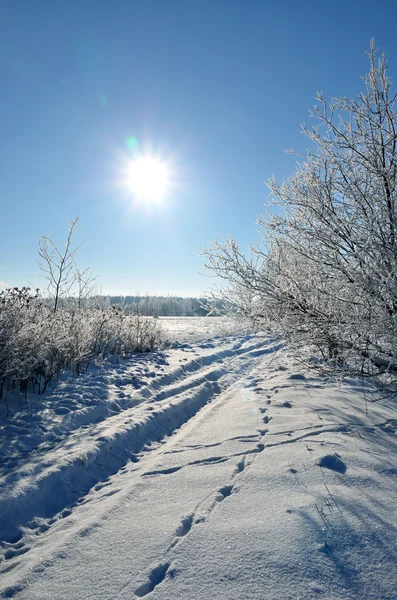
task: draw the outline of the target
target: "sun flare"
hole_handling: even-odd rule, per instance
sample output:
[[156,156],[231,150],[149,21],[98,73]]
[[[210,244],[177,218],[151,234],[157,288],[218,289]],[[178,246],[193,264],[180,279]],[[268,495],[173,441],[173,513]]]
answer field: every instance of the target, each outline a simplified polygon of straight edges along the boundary
[[131,161],[127,167],[126,182],[128,188],[137,198],[147,200],[159,200],[165,195],[169,188],[170,184],[170,170],[168,164],[156,157],[151,155],[142,155]]

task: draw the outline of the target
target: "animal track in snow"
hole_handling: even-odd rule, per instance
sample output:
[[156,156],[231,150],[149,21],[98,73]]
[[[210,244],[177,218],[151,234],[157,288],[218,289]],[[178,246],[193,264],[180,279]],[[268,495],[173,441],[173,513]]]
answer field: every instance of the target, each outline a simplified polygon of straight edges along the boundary
[[135,590],[135,595],[139,597],[143,597],[147,595],[151,592],[164,580],[166,576],[170,566],[170,562],[166,562],[158,565],[150,571],[147,582],[140,586]]
[[24,589],[23,586],[19,585],[15,586],[9,587],[4,590],[3,597],[6,598],[13,598],[17,593],[22,591]]
[[180,526],[176,529],[175,534],[178,537],[183,537],[189,533],[193,523],[193,514],[190,514],[182,519]]
[[236,469],[234,473],[234,475],[236,475],[244,471],[244,470],[246,466],[246,458],[245,456],[240,460],[238,461],[236,465]]
[[230,496],[233,490],[234,486],[232,485],[226,485],[228,486],[224,486],[218,490],[218,494],[216,498],[217,501],[219,502],[223,501],[226,497]]
[[[178,545],[182,542],[182,538],[188,535],[194,526],[205,523],[218,504],[222,502],[234,492],[235,488],[235,484],[230,483],[219,488],[215,494],[211,494],[205,497],[196,507],[193,512],[183,517],[179,525],[174,532],[174,538],[163,558]],[[252,462],[252,458],[249,463],[247,460],[248,455],[260,453],[265,449],[265,445],[259,441],[255,447],[243,453],[236,453],[229,456],[216,456],[190,462],[185,465],[152,471],[144,473],[143,475],[149,475],[166,474],[174,472],[188,465],[218,464],[234,457],[241,457],[236,464],[235,470],[231,477],[234,478],[241,474]],[[137,597],[144,597],[153,591],[155,587],[161,583],[167,576],[171,579],[175,574],[175,569],[170,569],[171,561],[162,562],[149,572],[148,581],[138,587],[135,592]],[[268,430],[258,430],[258,434],[253,434],[246,436],[237,436],[231,439],[248,442],[257,440],[259,435],[261,440]],[[197,445],[186,449],[194,449],[201,446]]]

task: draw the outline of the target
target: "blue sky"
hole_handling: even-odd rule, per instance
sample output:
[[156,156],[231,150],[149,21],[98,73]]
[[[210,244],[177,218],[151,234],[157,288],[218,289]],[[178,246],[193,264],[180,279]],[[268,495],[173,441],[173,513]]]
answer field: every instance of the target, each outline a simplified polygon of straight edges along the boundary
[[[258,238],[255,217],[264,211],[269,196],[263,182],[273,174],[280,180],[293,174],[296,158],[283,153],[285,148],[305,149],[306,141],[299,131],[319,89],[327,96],[356,95],[364,86],[360,78],[368,69],[366,53],[371,37],[389,59],[391,79],[397,83],[397,3],[356,1],[321,3],[308,1],[204,0],[25,1],[3,0],[0,5],[0,72],[1,86],[0,183],[1,193],[0,280],[13,285],[42,285],[36,260],[39,235],[53,230],[55,239],[64,240],[68,220],[80,216],[78,239],[87,239],[78,256],[79,266],[91,266],[99,276],[103,293],[166,293],[196,296],[212,283],[198,274],[203,264],[195,252],[219,234],[236,236],[244,249]],[[126,141],[131,135],[138,139],[140,152],[150,152],[172,164],[175,184],[160,205],[137,204],[127,190],[118,185],[121,161],[131,154]]]

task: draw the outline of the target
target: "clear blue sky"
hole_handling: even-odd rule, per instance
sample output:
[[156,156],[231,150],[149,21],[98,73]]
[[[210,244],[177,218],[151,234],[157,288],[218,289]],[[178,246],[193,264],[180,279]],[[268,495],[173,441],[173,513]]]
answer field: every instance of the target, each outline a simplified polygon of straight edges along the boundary
[[[80,238],[88,239],[78,256],[80,266],[90,265],[99,275],[103,293],[168,293],[194,296],[209,287],[210,282],[198,274],[202,263],[195,251],[220,233],[234,235],[245,248],[257,238],[256,216],[265,210],[267,190],[262,182],[274,173],[279,180],[292,174],[296,159],[282,152],[286,148],[305,149],[306,142],[299,129],[313,104],[316,91],[323,90],[327,96],[356,95],[363,87],[360,78],[368,69],[366,53],[371,37],[389,59],[391,77],[397,84],[397,2],[345,1],[323,3],[301,0],[79,0],[59,1],[3,0],[0,5],[0,175],[1,199],[0,280],[12,285],[41,284],[36,258],[39,235],[53,230],[56,239],[63,240],[68,220],[80,215]],[[121,158],[129,153],[126,141],[132,135],[139,140],[140,147],[173,162],[175,185],[159,207],[137,205],[116,183]]]

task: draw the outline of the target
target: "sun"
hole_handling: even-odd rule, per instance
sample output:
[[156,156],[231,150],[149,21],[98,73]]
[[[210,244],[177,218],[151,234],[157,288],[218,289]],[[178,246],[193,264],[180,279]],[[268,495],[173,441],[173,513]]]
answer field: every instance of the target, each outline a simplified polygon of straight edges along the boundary
[[149,201],[158,201],[166,194],[170,186],[170,169],[166,162],[155,156],[147,154],[139,156],[132,160],[128,165],[126,171],[126,185],[136,198]]

